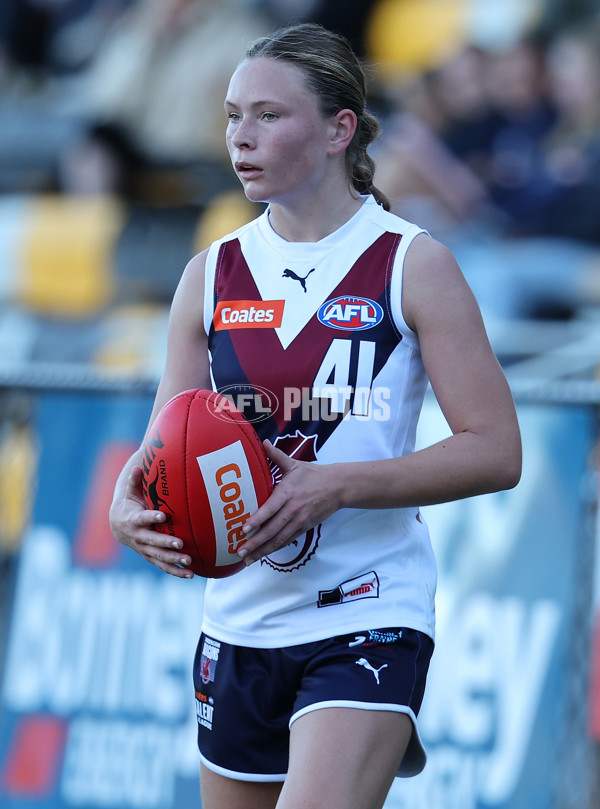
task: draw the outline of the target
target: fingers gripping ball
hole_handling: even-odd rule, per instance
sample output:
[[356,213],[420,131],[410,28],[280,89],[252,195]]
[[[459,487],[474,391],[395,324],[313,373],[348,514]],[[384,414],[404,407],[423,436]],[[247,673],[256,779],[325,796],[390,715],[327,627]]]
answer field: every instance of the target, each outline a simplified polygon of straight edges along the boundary
[[143,491],[148,508],[164,512],[167,520],[156,526],[157,530],[180,538],[184,542],[183,552],[191,556],[190,570],[205,578],[222,578],[238,572],[245,566],[236,554],[246,539],[242,529],[244,522],[270,495],[273,485],[269,462],[261,442],[253,427],[226,397],[210,390],[199,389],[181,392],[164,405],[152,425],[144,444]]

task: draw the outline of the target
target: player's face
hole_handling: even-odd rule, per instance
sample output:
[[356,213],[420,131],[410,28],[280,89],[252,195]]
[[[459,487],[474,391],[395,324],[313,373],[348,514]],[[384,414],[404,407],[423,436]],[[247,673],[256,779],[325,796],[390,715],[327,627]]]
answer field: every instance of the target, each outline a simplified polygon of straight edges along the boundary
[[323,116],[319,108],[319,98],[309,88],[303,71],[289,62],[262,57],[254,57],[241,63],[231,79],[225,105],[228,121],[226,140],[232,163],[248,198],[253,201],[289,203],[316,192],[326,176],[329,135],[331,131],[331,120]]

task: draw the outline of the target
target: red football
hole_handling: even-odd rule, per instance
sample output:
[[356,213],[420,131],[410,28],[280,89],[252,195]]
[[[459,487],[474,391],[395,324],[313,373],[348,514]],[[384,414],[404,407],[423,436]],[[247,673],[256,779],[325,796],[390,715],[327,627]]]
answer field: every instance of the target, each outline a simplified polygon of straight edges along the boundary
[[228,398],[209,390],[197,389],[181,392],[164,405],[152,425],[144,444],[143,477],[144,497],[149,509],[163,511],[166,516],[165,522],[156,526],[157,530],[180,538],[184,542],[183,552],[191,556],[193,562],[186,568],[206,578],[222,578],[238,572],[245,566],[236,554],[246,538],[242,530],[243,523],[270,495],[273,485],[269,462],[261,442],[254,428]]

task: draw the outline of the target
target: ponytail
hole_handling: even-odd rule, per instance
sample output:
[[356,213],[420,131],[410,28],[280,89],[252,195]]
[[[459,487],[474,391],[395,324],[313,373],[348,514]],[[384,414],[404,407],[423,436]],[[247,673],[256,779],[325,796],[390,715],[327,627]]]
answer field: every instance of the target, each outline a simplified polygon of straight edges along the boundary
[[367,148],[379,135],[381,130],[378,120],[371,114],[364,109],[358,121],[356,132],[346,154],[346,162],[348,175],[355,190],[362,194],[371,194],[380,205],[386,210],[390,210],[390,200],[373,183],[375,171],[375,162],[368,153]]

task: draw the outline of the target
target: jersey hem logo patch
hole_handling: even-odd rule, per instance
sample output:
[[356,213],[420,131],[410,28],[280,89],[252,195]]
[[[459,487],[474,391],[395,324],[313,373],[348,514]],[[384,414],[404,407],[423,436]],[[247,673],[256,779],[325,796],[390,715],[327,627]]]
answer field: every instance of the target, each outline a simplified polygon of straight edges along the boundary
[[323,590],[319,591],[317,607],[326,607],[368,598],[378,598],[380,585],[378,576],[376,572],[372,570],[362,575],[346,581],[331,590]]

